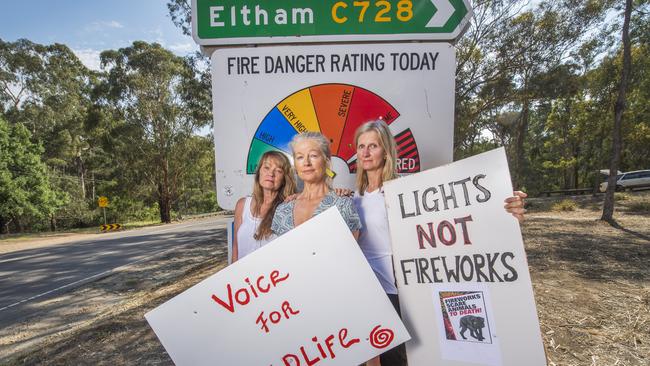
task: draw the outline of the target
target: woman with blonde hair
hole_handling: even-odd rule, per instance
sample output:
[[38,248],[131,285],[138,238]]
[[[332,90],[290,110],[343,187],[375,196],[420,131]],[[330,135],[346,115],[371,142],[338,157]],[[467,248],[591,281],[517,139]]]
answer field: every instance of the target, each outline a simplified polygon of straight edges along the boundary
[[232,254],[232,263],[271,241],[276,237],[271,229],[271,225],[276,208],[289,196],[295,193],[295,182],[290,161],[284,154],[276,151],[268,151],[262,155],[256,169],[252,196],[244,197],[237,202],[235,209],[234,236]]
[[[362,227],[358,240],[360,247],[397,312],[400,312],[393,266],[391,246],[387,215],[384,200],[383,186],[384,182],[397,178],[397,154],[395,140],[386,123],[380,120],[365,123],[356,130],[355,137],[357,156],[356,191],[354,197],[354,202],[362,222]],[[403,344],[386,352],[379,357],[382,366],[393,366],[406,365],[406,352]],[[525,193],[517,191],[514,196],[506,199],[505,209],[521,221],[524,217],[523,199],[527,197]]]

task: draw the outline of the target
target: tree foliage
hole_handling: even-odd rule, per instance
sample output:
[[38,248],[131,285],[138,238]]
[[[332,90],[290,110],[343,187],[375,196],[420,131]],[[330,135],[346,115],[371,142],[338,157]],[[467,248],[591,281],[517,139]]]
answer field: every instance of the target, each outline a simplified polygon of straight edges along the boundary
[[[121,220],[149,218],[153,206],[165,221],[172,219],[172,212],[194,212],[217,209],[216,197],[204,193],[214,189],[214,158],[211,138],[196,136],[197,129],[211,120],[209,80],[197,57],[179,58],[158,45],[136,42],[132,47],[104,52],[105,71],[98,72],[87,70],[65,44],[41,45],[25,40],[6,42],[0,41],[0,113],[11,128],[19,125],[28,130],[31,143],[41,147],[39,157],[46,165],[49,184],[56,197],[66,197],[65,204],[42,210],[42,215],[19,215],[21,227],[32,230],[93,225],[104,221],[95,201],[99,195],[109,196],[113,205],[109,208],[109,219]],[[201,202],[199,206],[180,205],[181,196],[184,203]],[[29,206],[15,212],[34,212]],[[187,178],[201,186],[188,183]],[[13,224],[19,221],[9,217]],[[166,173],[167,181],[161,178]],[[5,227],[14,230],[18,227]]]
[[[201,82],[197,79],[193,67],[187,60],[174,55],[157,44],[151,44],[137,41],[130,47],[117,50],[104,51],[101,55],[102,64],[109,70],[104,80],[105,95],[99,100],[120,123],[114,130],[121,132],[112,138],[118,143],[118,148],[113,150],[117,153],[124,167],[136,168],[129,179],[149,188],[156,198],[160,211],[161,222],[171,222],[172,204],[178,200],[180,183],[190,167],[191,155],[187,155],[193,145],[193,133],[199,128],[209,123],[209,114],[197,95],[196,91]],[[183,161],[182,157],[190,158]]]
[[[110,220],[150,219],[154,213],[166,223],[176,215],[216,210],[213,139],[199,135],[200,128],[211,124],[211,106],[209,60],[199,53],[182,58],[156,44],[137,41],[125,48],[102,52],[102,71],[88,70],[68,47],[62,44],[42,45],[26,40],[0,41],[0,223],[2,230],[32,230],[93,225],[104,221],[95,201],[102,194],[112,201],[107,213]],[[522,0],[480,0],[473,2],[474,14],[470,27],[457,44],[454,153],[456,160],[499,146],[506,146],[515,185],[533,195],[542,191],[569,188],[595,187],[603,177],[597,172],[608,167],[613,144],[614,119],[625,56],[621,39],[625,4],[611,0],[545,0],[533,2]],[[620,114],[620,171],[650,169],[650,6],[648,0],[633,0],[629,23],[629,65],[625,107]],[[185,34],[191,33],[189,0],[167,0],[170,19]]]
[[[622,62],[622,44],[619,36],[623,18],[621,4],[613,1],[569,1],[544,1],[533,4],[521,1],[480,1],[474,3],[475,16],[469,30],[457,45],[457,55],[455,156],[460,159],[497,146],[506,146],[515,185],[532,193],[563,188],[594,187],[602,180],[598,170],[609,167],[609,153],[612,143],[612,122]],[[630,28],[632,57],[627,109],[623,116],[622,135],[621,170],[647,169],[650,165],[648,150],[648,66],[648,1],[636,1]]]
[[17,231],[22,231],[24,222],[31,218],[48,218],[64,201],[51,189],[46,166],[41,160],[42,148],[30,141],[31,135],[27,128],[20,123],[11,125],[0,116],[0,233],[6,233],[11,223]]

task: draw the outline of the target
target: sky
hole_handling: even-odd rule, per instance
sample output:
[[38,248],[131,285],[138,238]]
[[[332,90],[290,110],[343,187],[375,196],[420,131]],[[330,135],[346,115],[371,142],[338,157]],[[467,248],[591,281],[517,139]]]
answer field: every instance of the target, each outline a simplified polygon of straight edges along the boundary
[[23,38],[42,44],[62,43],[68,46],[88,68],[99,70],[99,54],[105,50],[127,47],[137,40],[156,42],[178,55],[183,56],[199,49],[191,37],[183,35],[181,30],[173,24],[167,10],[167,0],[0,0],[0,39],[10,42]]

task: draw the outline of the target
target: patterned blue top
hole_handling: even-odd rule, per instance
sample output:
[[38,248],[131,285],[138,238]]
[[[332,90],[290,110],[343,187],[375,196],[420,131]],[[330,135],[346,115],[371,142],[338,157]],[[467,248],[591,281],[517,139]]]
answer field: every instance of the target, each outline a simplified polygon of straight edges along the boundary
[[[351,197],[339,197],[331,190],[327,195],[325,195],[313,213],[312,218],[331,207],[336,206],[341,214],[347,225],[351,231],[357,231],[361,229],[362,225],[357,211]],[[293,229],[294,223],[293,210],[294,212],[295,201],[279,204],[276,210],[273,219],[271,229],[279,236]]]

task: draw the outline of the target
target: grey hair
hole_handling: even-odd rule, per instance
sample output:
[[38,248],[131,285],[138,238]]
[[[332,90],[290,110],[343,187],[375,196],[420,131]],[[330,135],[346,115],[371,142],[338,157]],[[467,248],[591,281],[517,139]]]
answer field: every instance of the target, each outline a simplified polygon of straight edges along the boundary
[[295,156],[294,148],[297,143],[307,140],[311,140],[317,142],[319,148],[321,152],[326,158],[329,162],[331,159],[330,141],[320,132],[316,132],[308,131],[309,132],[300,133],[295,135],[290,143],[290,147],[293,155]]
[[298,143],[309,140],[314,141],[317,143],[320,151],[325,158],[325,182],[328,187],[332,190],[332,177],[327,174],[327,170],[331,170],[331,156],[330,143],[328,139],[322,133],[309,131],[303,133],[299,133],[295,135],[289,145],[291,149],[293,156],[295,160],[295,147]]

